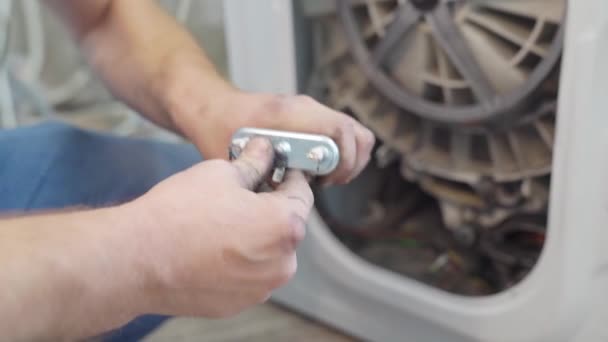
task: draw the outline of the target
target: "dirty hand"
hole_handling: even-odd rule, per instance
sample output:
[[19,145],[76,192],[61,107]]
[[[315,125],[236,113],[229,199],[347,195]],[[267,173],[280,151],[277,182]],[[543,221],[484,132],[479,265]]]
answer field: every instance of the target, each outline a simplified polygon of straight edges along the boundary
[[147,215],[149,222],[146,229],[140,232],[146,250],[150,251],[146,258],[152,266],[146,273],[146,281],[142,291],[147,292],[147,307],[142,311],[176,315],[197,315],[209,317],[225,317],[235,314],[252,305],[265,301],[274,289],[286,283],[295,273],[297,264],[295,249],[305,232],[305,222],[313,205],[313,195],[302,173],[295,171],[288,172],[285,181],[272,192],[257,193],[253,191],[268,173],[272,163],[273,153],[270,143],[266,139],[256,138],[251,141],[238,159],[232,162],[217,160],[203,162],[162,182],[146,194],[131,204],[140,214]]
[[[306,96],[284,96],[280,95],[247,93],[234,90],[225,92],[202,110],[199,106],[190,106],[186,100],[180,102],[183,106],[177,110],[182,122],[189,123],[180,125],[181,129],[197,146],[206,158],[225,158],[231,135],[239,128],[246,127],[265,128],[326,135],[334,139],[339,146],[341,154],[340,163],[335,171],[324,179],[325,184],[346,184],[359,174],[370,160],[370,154],[375,141],[373,133],[348,115],[333,110]],[[193,124],[197,120],[191,118],[200,118],[201,123]]]

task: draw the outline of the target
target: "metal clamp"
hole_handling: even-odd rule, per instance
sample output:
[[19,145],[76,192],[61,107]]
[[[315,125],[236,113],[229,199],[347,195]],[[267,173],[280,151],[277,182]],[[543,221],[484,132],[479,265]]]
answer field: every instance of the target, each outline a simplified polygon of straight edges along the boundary
[[326,175],[334,171],[338,164],[340,158],[338,146],[331,138],[321,135],[298,133],[283,131],[265,129],[249,128],[242,128],[233,135],[229,151],[230,158],[234,159],[238,157],[250,139],[254,137],[259,136],[269,139],[274,147],[275,152],[274,171],[272,177],[273,182],[282,182],[286,169],[298,169],[312,175]]

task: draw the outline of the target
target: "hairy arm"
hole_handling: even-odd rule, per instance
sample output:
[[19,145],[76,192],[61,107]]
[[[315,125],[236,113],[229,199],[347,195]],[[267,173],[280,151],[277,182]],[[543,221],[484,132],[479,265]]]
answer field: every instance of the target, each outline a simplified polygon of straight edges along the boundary
[[0,280],[2,287],[0,293],[0,329],[4,339],[12,341],[52,340],[72,340],[114,328],[139,314],[143,294],[138,289],[146,274],[140,263],[141,254],[134,238],[128,237],[136,221],[124,207],[111,208],[69,213],[43,214],[28,217],[0,220]]
[[221,78],[191,35],[152,0],[131,0],[127,1],[109,0],[46,0],[59,14],[72,30],[89,61],[108,86],[113,94],[157,124],[187,136],[195,133],[182,131],[192,125],[189,119],[180,108],[189,104],[198,107],[186,112],[201,114],[205,112],[211,100],[215,100],[235,90]]
[[332,137],[338,144],[341,152],[340,163],[336,171],[324,179],[328,183],[345,183],[357,176],[368,163],[374,143],[374,134],[351,117],[326,107],[306,96],[286,96],[241,92],[222,79],[189,33],[169,16],[152,0],[45,0],[51,4],[70,26],[91,63],[114,94],[154,122],[181,134],[193,142],[207,159],[227,158],[226,149],[235,130],[245,126],[322,134]]

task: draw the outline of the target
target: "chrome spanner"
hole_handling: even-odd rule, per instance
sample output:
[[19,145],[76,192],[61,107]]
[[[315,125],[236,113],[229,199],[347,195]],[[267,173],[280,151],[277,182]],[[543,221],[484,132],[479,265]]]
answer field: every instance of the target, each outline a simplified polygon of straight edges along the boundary
[[326,175],[334,171],[339,162],[340,156],[339,149],[337,145],[332,139],[327,136],[257,128],[241,128],[232,137],[229,153],[230,159],[236,159],[245,147],[251,138],[258,136],[269,139],[274,148],[275,154],[275,159],[273,167],[272,182],[279,183],[283,180],[286,169],[297,169],[311,175]]

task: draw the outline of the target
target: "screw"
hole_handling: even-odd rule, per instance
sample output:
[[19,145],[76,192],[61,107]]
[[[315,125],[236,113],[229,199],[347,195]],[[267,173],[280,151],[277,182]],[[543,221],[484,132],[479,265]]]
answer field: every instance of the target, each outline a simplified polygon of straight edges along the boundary
[[233,146],[240,148],[240,150],[243,150],[249,141],[250,140],[248,137],[244,137],[242,138],[238,138],[233,140],[232,142]]
[[272,181],[275,183],[281,183],[283,180],[285,175],[286,169],[283,167],[277,167],[279,168],[275,168],[273,173],[272,176]]
[[313,148],[307,153],[307,158],[316,162],[322,162],[326,157],[329,153],[329,151],[326,147],[322,146],[317,146]]
[[242,137],[244,138],[239,138],[233,139],[231,145],[229,149],[229,154],[230,160],[237,159],[240,154],[243,150],[249,141],[249,137]]
[[275,146],[275,151],[278,153],[285,155],[289,154],[291,151],[291,146],[288,142],[284,141],[279,141]]

